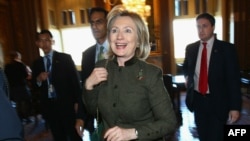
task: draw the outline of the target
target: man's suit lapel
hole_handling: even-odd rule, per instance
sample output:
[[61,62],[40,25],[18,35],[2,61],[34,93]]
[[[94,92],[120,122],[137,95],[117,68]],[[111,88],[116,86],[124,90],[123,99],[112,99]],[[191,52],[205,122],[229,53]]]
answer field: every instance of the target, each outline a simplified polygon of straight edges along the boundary
[[[195,71],[196,64],[197,60],[198,54],[200,43],[199,41],[195,43],[192,52],[191,50],[192,54],[191,53],[192,60],[191,58],[192,62],[192,70],[194,71],[190,71],[194,73]],[[192,74],[193,77],[195,75],[193,74]]]
[[[91,52],[91,56],[88,58],[91,58],[91,61],[94,65],[95,63],[96,55],[97,45],[98,44],[94,45],[93,50]],[[92,66],[94,66],[93,64]]]
[[[52,81],[54,81],[53,77],[54,78],[53,76],[57,75],[55,74],[57,73],[55,73],[58,67],[59,60],[58,57],[58,52],[54,51],[53,54],[53,56],[52,63],[53,61],[52,66],[52,71],[51,69],[52,77]],[[61,71],[63,71],[62,69]]]
[[38,61],[40,71],[43,72],[47,71],[45,69],[45,63],[43,59],[43,57],[40,57]]
[[220,52],[219,43],[218,45],[218,40],[215,39],[213,44],[210,56],[210,59],[208,67],[208,74],[212,74],[209,72],[212,72],[217,69],[217,66],[214,66],[218,63],[213,63],[217,61],[218,61],[218,57],[222,57],[221,56],[217,54]]
[[85,58],[85,65],[89,64],[88,65],[88,66],[85,67],[89,69],[87,70],[90,74],[92,71],[92,70],[95,66],[95,60],[96,54],[95,56],[96,52],[97,44],[93,46],[89,49],[91,49]]

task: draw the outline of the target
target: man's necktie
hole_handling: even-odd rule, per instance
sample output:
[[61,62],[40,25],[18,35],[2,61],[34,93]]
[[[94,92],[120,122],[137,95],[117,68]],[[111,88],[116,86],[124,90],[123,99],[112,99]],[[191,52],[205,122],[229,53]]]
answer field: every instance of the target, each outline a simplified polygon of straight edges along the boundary
[[47,61],[46,64],[47,62],[46,67],[46,71],[49,72],[50,72],[51,66],[51,61],[49,55],[46,56]]
[[55,98],[56,96],[55,90],[54,89],[54,85],[53,87],[52,82],[51,67],[51,60],[49,55],[46,56],[47,61],[46,64],[47,62],[46,66],[46,70],[49,74],[48,79],[49,77],[48,82],[49,85],[48,86],[49,91],[48,89],[48,98]]
[[98,56],[98,61],[104,59],[104,47],[102,46],[101,45]]
[[207,51],[206,47],[207,43],[205,42],[201,43],[203,44],[203,47],[201,59],[200,71],[199,82],[199,92],[204,95],[206,94],[208,87],[208,82],[207,67]]

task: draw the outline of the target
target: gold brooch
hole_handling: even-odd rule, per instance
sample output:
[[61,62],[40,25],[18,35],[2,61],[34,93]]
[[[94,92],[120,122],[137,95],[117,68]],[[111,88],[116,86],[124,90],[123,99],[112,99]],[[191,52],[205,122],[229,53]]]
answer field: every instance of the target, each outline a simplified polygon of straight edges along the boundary
[[143,70],[141,68],[140,70],[137,77],[138,80],[142,80],[143,78]]

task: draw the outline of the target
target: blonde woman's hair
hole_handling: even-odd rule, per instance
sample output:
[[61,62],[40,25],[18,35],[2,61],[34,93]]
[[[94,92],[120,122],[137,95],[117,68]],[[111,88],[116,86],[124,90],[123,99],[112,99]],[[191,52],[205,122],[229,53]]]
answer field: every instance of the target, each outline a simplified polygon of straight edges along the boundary
[[[140,59],[143,60],[144,60],[149,56],[151,48],[150,49],[149,37],[149,33],[148,28],[140,16],[136,13],[126,10],[124,6],[120,5],[114,6],[107,16],[107,29],[108,39],[113,24],[115,20],[118,17],[126,16],[130,17],[135,24],[137,29],[137,39],[138,45],[135,52],[135,56]],[[109,59],[113,58],[115,56],[111,49],[109,49]]]

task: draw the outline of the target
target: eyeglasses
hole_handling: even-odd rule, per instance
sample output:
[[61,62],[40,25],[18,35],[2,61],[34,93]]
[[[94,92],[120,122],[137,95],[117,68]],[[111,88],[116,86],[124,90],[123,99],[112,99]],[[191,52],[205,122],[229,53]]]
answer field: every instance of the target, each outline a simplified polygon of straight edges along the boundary
[[99,19],[95,21],[90,21],[91,26],[95,25],[98,26],[102,24],[104,24],[105,20],[103,19]]
[[39,44],[40,43],[45,42],[47,43],[52,41],[52,39],[47,39],[49,38],[41,39],[42,38],[38,39]]

